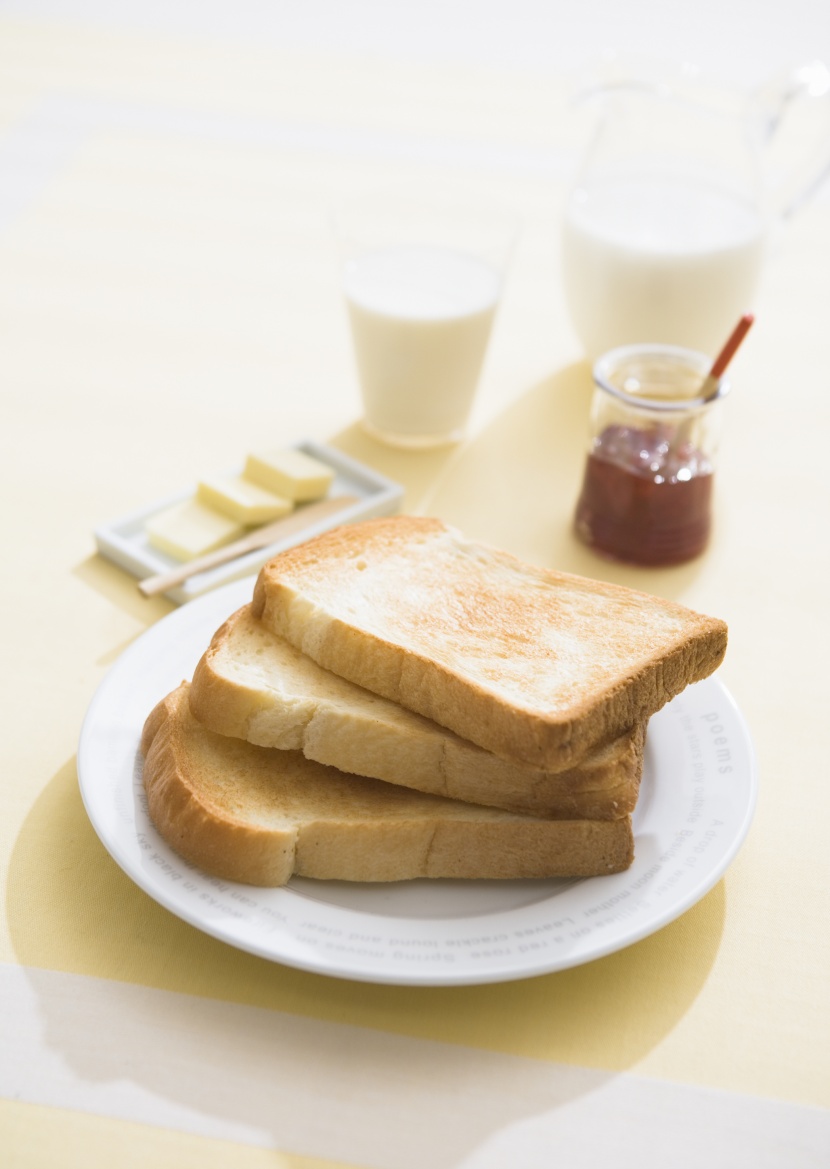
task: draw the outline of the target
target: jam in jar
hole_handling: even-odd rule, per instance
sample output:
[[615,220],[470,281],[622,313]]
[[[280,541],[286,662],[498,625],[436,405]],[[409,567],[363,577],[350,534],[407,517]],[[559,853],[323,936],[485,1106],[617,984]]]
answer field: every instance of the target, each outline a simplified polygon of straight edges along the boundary
[[593,374],[596,386],[592,410],[592,432],[575,519],[576,534],[588,545],[605,556],[631,564],[654,567],[679,564],[698,556],[706,548],[711,531],[712,495],[718,419],[716,407],[728,388],[722,379],[702,397],[701,390],[710,363],[705,356],[691,351],[657,345],[625,347],[598,360]]

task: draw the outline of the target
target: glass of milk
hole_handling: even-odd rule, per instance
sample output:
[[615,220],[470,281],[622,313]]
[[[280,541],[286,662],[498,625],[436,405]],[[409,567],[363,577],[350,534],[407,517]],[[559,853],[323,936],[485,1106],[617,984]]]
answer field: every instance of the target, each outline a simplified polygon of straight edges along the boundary
[[[595,103],[599,114],[594,137],[567,203],[562,232],[562,265],[566,300],[575,330],[590,360],[622,345],[657,342],[714,354],[735,320],[754,307],[770,224],[789,215],[828,164],[830,73],[822,66],[794,72],[760,94],[746,95],[710,86],[693,70],[617,60],[606,77],[581,96]],[[802,97],[819,99],[824,130],[797,189],[784,183],[774,188],[765,178],[773,138],[780,149],[786,111]]]
[[393,446],[427,448],[458,441],[464,436],[501,294],[504,275],[517,229],[517,219],[509,212],[462,204],[455,206],[386,193],[358,198],[343,203],[334,216],[341,254],[341,272],[364,408],[363,425],[370,433]]

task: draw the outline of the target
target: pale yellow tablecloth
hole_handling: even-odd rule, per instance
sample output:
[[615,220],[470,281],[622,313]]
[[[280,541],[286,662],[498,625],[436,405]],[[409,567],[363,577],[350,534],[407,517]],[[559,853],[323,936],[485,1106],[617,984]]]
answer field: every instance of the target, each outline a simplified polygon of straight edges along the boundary
[[[774,242],[757,306],[758,324],[735,363],[718,486],[716,538],[708,555],[692,566],[656,573],[609,567],[575,544],[569,526],[581,465],[591,381],[566,317],[558,275],[558,223],[570,168],[587,127],[566,110],[566,83],[504,73],[288,55],[225,43],[3,21],[0,25],[0,376],[3,405],[4,620],[2,811],[0,818],[6,913],[0,940],[8,1044],[0,1053],[0,1136],[18,1165],[335,1165],[406,1165],[405,1138],[382,1137],[390,1114],[409,1122],[436,1165],[459,1165],[478,1148],[508,1149],[546,1109],[579,1101],[582,1132],[603,1127],[603,1092],[688,1087],[688,1115],[715,1099],[779,1109],[795,1140],[830,1104],[827,911],[830,799],[824,738],[828,693],[827,545],[830,336],[830,199],[819,198]],[[129,577],[94,554],[93,528],[238,460],[265,435],[276,445],[309,436],[332,443],[406,485],[405,509],[434,515],[537,563],[616,580],[675,598],[730,622],[730,649],[720,675],[748,719],[760,763],[761,795],[753,830],[727,875],[699,905],[650,939],[582,968],[511,984],[431,990],[352,984],[273,965],[220,944],[173,917],[138,890],[107,855],[86,818],[76,785],[75,752],[82,717],[96,686],[124,648],[173,607],[165,600],[142,601]],[[364,437],[327,216],[333,197],[388,177],[502,198],[523,212],[524,226],[466,445],[450,451],[403,455]],[[274,1047],[302,1052],[294,1085],[260,1050],[277,1022]],[[346,1050],[358,1064],[364,1093],[352,1101]]]

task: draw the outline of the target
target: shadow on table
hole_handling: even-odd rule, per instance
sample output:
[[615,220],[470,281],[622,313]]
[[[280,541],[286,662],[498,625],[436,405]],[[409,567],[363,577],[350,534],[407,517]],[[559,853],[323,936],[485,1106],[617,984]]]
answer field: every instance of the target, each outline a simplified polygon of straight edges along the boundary
[[[138,591],[136,579],[122,569],[96,553],[79,562],[72,570],[75,577],[147,628],[176,608],[174,603],[163,597],[144,598]],[[142,630],[126,642],[113,646],[96,664],[104,666],[110,666],[140,634]]]
[[[679,920],[626,950],[578,968],[514,983],[460,988],[405,988],[354,983],[304,973],[240,952],[199,932],[158,906],[124,875],[99,843],[82,807],[73,759],[52,778],[24,821],[10,860],[7,913],[11,939],[36,1001],[38,1043],[59,1059],[95,1112],[97,1095],[110,1093],[131,1119],[142,1119],[121,1096],[156,1101],[172,1127],[390,1169],[427,1165],[448,1169],[512,1125],[561,1109],[637,1063],[682,1020],[703,987],[718,951],[726,910],[723,882]],[[106,980],[56,989],[54,970]]]

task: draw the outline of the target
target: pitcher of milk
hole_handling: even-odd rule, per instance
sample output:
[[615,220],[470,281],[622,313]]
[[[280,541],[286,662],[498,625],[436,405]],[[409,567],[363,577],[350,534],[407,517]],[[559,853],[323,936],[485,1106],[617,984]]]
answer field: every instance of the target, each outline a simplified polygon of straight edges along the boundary
[[[569,199],[564,218],[562,256],[565,293],[573,324],[591,361],[620,345],[658,341],[713,355],[736,319],[753,304],[771,226],[792,214],[830,170],[830,70],[816,61],[750,95],[707,87],[691,69],[620,73],[588,88],[577,101],[596,103],[600,119]],[[789,165],[794,151],[788,138],[796,109],[810,114],[809,162],[801,168]],[[781,157],[787,157],[787,172],[782,174]]]

